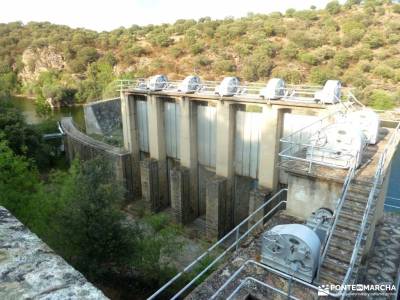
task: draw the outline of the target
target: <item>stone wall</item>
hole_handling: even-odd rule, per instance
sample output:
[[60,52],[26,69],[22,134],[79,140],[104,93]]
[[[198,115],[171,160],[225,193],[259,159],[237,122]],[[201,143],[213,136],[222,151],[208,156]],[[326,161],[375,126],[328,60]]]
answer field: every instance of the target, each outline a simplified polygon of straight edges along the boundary
[[70,161],[77,157],[82,160],[89,160],[102,155],[106,160],[110,161],[115,171],[115,177],[123,183],[126,191],[126,199],[133,199],[136,195],[140,194],[140,191],[135,191],[134,179],[132,175],[131,160],[130,152],[126,150],[103,143],[88,136],[78,130],[72,123],[72,118],[63,118],[61,121],[61,126],[65,134],[64,139],[64,144],[67,157]]
[[0,299],[91,299],[96,300],[107,299],[103,293],[86,280],[82,274],[70,266],[64,259],[59,256],[34,234],[30,231],[4,208],[0,206]]

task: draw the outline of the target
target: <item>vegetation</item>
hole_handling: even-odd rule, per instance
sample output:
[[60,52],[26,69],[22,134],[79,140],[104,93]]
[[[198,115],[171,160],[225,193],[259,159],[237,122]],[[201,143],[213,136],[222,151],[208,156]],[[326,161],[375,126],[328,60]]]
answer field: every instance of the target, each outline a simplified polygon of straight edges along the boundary
[[[358,78],[350,75],[360,73],[378,90],[386,90],[391,96],[399,92],[400,69],[391,63],[400,59],[400,36],[399,5],[387,0],[348,0],[343,6],[337,1],[328,2],[325,9],[296,10],[288,9],[286,13],[252,14],[240,19],[227,18],[223,20],[216,20],[206,17],[197,20],[178,20],[173,24],[135,26],[100,33],[83,29],[72,29],[66,26],[31,22],[25,25],[19,22],[0,24],[0,89],[2,94],[16,93],[20,91],[36,95],[42,105],[47,97],[62,103],[89,101],[116,94],[111,82],[117,78],[145,77],[158,73],[165,73],[172,79],[181,78],[194,71],[207,80],[220,79],[225,75],[234,74],[246,80],[265,81],[271,76],[283,74],[286,80],[293,83],[306,82],[322,84],[328,75],[342,80],[346,85],[358,88],[357,94],[362,96],[365,103],[369,103],[370,99],[364,98],[369,94]],[[44,68],[34,58],[47,53],[47,60],[55,60]],[[362,69],[368,63],[372,72]]]
[[[18,112],[8,102],[1,100],[0,105],[0,205],[4,206],[56,251],[90,280],[102,286],[119,289],[126,292],[125,299],[136,294],[138,299],[144,298],[153,292],[154,286],[159,286],[177,272],[172,263],[183,244],[178,239],[180,228],[171,224],[168,218],[161,214],[148,216],[141,220],[130,220],[122,210],[124,190],[114,175],[112,166],[101,157],[85,162],[74,161],[68,169],[62,168],[54,162],[61,158],[55,153],[50,153],[60,145],[51,145],[40,138],[42,132],[54,131],[54,124],[45,122],[39,127],[29,127]],[[49,157],[47,162],[37,158],[39,154]],[[54,169],[49,174],[49,167]]]

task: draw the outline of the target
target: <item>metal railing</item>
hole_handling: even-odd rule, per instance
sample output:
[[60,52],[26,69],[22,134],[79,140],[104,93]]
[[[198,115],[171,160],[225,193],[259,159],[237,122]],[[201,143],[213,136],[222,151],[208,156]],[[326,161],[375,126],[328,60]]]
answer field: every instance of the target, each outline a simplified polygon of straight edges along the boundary
[[[315,96],[316,92],[321,91],[324,86],[314,85],[294,85],[288,84],[279,91],[283,92],[279,100],[294,102],[317,103]],[[260,98],[260,90],[266,87],[266,83],[258,82],[245,82],[235,87],[236,91],[233,95],[246,98]],[[116,84],[118,91],[148,91],[147,82],[148,84],[148,79],[142,78],[137,78],[133,79],[116,80]],[[207,95],[215,95],[215,89],[221,83],[217,81],[202,81],[195,93]],[[157,82],[164,85],[161,90],[165,92],[178,92],[178,88],[182,80],[171,80],[173,81]],[[342,88],[342,97],[335,99],[339,102],[345,101],[352,101],[356,99],[349,88]],[[358,99],[356,103],[360,103]]]
[[[286,203],[286,200],[281,200],[265,214],[259,218],[258,214],[265,209],[268,205],[272,204],[272,201],[284,196],[286,197],[287,189],[282,189],[275,194],[246,218],[242,221],[226,235],[210,247],[208,250],[198,257],[181,271],[166,283],[152,295],[147,299],[150,300],[155,299],[169,288],[175,283],[185,274],[186,274],[202,261],[205,257],[210,257],[213,252],[215,252],[219,255],[201,271],[188,283],[175,294],[171,299],[176,299],[187,291],[204,275],[214,266],[224,258],[228,253],[234,249],[237,250],[242,240],[246,237],[269,216],[274,213]],[[223,252],[218,254],[219,247],[223,246],[225,243],[229,243],[230,240],[233,241]],[[240,232],[244,226],[250,226],[242,235]],[[248,225],[250,221],[255,222],[251,226]]]
[[[300,161],[306,163],[305,165],[308,166],[308,172],[311,172],[312,165],[315,164],[344,169],[349,168],[356,162],[357,152],[345,151],[338,152],[337,150],[329,148],[323,145],[318,145],[317,142],[322,136],[322,131],[335,122],[335,121],[344,116],[342,111],[338,110],[292,133],[291,134],[280,139],[282,149],[279,153],[282,167],[288,161]],[[313,138],[317,141],[312,142]]]
[[356,164],[353,164],[349,170],[345,179],[340,196],[338,200],[332,217],[333,221],[331,225],[328,230],[325,240],[323,251],[319,261],[316,278],[319,279],[320,272],[322,264],[324,261],[327,254],[327,251],[329,247],[332,236],[337,224],[342,207],[345,199],[346,199],[348,191],[355,174],[356,168]]
[[[256,282],[274,291],[291,299],[299,299],[291,295],[291,283],[294,282],[298,283],[317,292],[322,290],[317,286],[300,279],[288,274],[266,265],[265,265],[253,260],[248,260],[242,264],[214,294],[210,298],[210,300],[216,299],[223,291],[231,283],[240,275],[247,266],[252,265],[259,267],[265,270],[288,280],[289,282],[287,292],[283,291],[283,290],[262,282],[252,277],[246,277],[234,290],[226,299],[232,299],[235,294],[237,294],[244,285],[249,279],[256,280]],[[324,290],[324,295],[334,297],[338,297],[338,295]]]
[[[349,267],[343,280],[344,284],[348,282],[352,275],[354,270],[354,266],[360,254],[360,249],[364,236],[371,211],[375,206],[375,202],[377,201],[376,192],[379,186],[383,183],[384,177],[387,173],[387,169],[395,152],[397,147],[400,140],[400,123],[399,123],[390,138],[385,148],[380,157],[376,170],[374,177],[373,185],[369,194],[367,204],[364,212],[362,221],[359,232],[358,232],[350,261]],[[341,299],[345,299],[346,291],[341,295]]]
[[[400,212],[400,198],[393,197],[387,196],[385,200],[385,202],[384,206],[394,210],[394,211],[398,211],[399,210]],[[386,201],[396,202],[396,204],[398,203],[398,205],[397,205],[391,204],[387,204]]]

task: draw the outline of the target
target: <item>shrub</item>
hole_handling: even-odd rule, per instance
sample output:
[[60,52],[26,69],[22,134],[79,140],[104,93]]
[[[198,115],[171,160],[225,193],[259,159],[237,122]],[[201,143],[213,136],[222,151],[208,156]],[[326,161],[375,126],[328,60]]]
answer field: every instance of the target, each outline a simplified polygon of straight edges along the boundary
[[395,73],[393,69],[391,67],[383,65],[378,65],[373,71],[374,74],[384,79],[392,79],[395,77]]
[[327,67],[315,67],[311,69],[309,77],[309,81],[312,83],[323,85],[327,80],[336,78],[336,74],[334,70],[331,69],[333,68]]
[[285,15],[288,17],[293,17],[296,11],[295,9],[291,8],[290,8],[286,10]]
[[353,58],[357,60],[372,60],[374,56],[373,51],[369,49],[364,47],[355,49],[352,54]]
[[244,78],[250,81],[256,81],[262,78],[266,78],[270,76],[271,71],[273,67],[273,61],[266,57],[262,58],[253,55],[246,60],[244,66],[242,70],[242,74]]
[[161,33],[153,33],[150,37],[149,39],[153,46],[166,47],[167,47],[173,44],[173,40],[165,33],[163,32],[159,32]]
[[174,58],[177,58],[182,56],[185,52],[183,47],[178,45],[176,45],[171,47],[170,46],[169,51]]
[[332,48],[326,47],[328,46],[323,46],[317,50],[316,55],[320,61],[324,60],[328,60],[334,57],[335,55],[335,50]]
[[192,54],[194,55],[202,53],[204,50],[205,46],[204,44],[200,42],[197,42],[191,46],[190,49]]
[[339,51],[341,52],[337,52],[334,57],[334,61],[335,65],[336,65],[341,68],[346,68],[350,65],[349,64],[351,58],[350,54],[346,51]]
[[394,6],[393,4],[392,10],[395,14],[396,13],[400,14],[400,4],[395,4]]
[[381,90],[373,90],[369,96],[368,99],[368,104],[372,106],[373,108],[378,109],[384,110],[393,109],[395,106],[395,101],[394,97],[385,91]]
[[366,78],[361,70],[360,70],[355,69],[346,71],[343,77],[343,81],[347,84],[345,85],[350,85],[363,89],[369,85],[370,83],[370,81]]
[[381,33],[377,32],[371,32],[367,36],[366,35],[364,39],[366,43],[371,49],[375,49],[381,47],[385,44],[385,41]]
[[200,56],[195,59],[195,64],[196,66],[200,66],[204,67],[210,65],[212,62],[212,60],[203,55],[204,56]]
[[325,42],[323,37],[317,34],[306,31],[307,32],[301,31],[291,31],[289,35],[289,39],[300,47],[303,48],[316,48],[322,46],[324,42]]
[[359,69],[363,72],[368,72],[366,73],[370,72],[372,67],[370,63],[365,61],[361,62],[359,65]]
[[294,43],[290,43],[285,47],[283,48],[282,53],[285,58],[291,59],[295,59],[297,57],[299,50],[299,49]]
[[327,4],[325,8],[329,13],[333,15],[339,13],[341,8],[341,7],[338,1],[334,0],[336,1],[332,1]]
[[217,72],[221,74],[228,72],[232,72],[236,71],[236,66],[234,62],[230,59],[222,58],[223,59],[219,59],[214,62],[214,67]]
[[148,53],[146,49],[147,48],[144,48],[138,45],[134,45],[129,49],[131,50],[129,50],[132,55],[137,56],[143,56],[147,54]]
[[293,16],[299,19],[309,21],[313,21],[318,20],[318,16],[316,12],[312,10],[303,10],[299,11],[295,11]]
[[302,73],[298,71],[293,68],[274,68],[272,72],[272,76],[284,79],[285,82],[292,84],[299,84],[303,82],[304,81],[304,77]]
[[314,66],[319,64],[319,62],[320,62],[316,56],[311,53],[307,53],[309,52],[305,53],[300,53],[299,55],[299,59],[300,61]]

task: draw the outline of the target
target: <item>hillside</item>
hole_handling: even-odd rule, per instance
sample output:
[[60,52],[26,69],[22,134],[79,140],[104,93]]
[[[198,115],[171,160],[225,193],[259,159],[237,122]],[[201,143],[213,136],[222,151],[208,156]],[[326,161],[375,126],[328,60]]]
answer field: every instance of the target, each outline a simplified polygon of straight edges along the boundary
[[339,78],[345,85],[354,87],[359,98],[366,103],[377,108],[388,109],[400,105],[400,4],[394,4],[389,1],[366,1],[348,0],[343,6],[331,1],[323,11],[314,9],[299,11],[288,9],[286,13],[254,14],[238,19],[213,20],[207,17],[197,20],[179,20],[172,24],[153,26],[121,28],[108,32],[98,32],[45,23],[16,23],[0,24],[0,93],[22,93],[34,95],[40,99],[52,98],[58,101],[88,101],[111,95],[115,90],[109,83],[118,78],[143,77],[164,72],[170,79],[178,79],[195,72],[205,79],[218,80],[227,75],[236,75],[246,81],[265,81],[272,76],[279,76],[291,83],[302,83],[306,82],[322,84],[328,78]]

